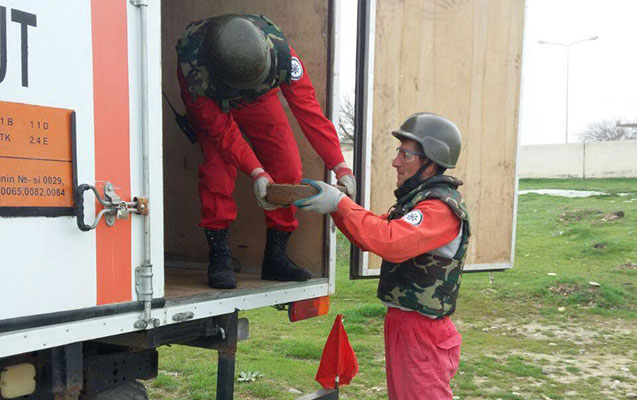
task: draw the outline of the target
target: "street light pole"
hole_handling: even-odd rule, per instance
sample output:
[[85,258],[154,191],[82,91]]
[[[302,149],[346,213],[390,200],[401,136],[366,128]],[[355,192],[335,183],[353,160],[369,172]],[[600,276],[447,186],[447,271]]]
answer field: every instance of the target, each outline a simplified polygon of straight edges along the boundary
[[566,106],[565,115],[565,144],[568,144],[568,134],[569,112],[568,104],[569,96],[569,75],[570,67],[569,69],[570,63],[570,45],[566,46],[567,53],[566,70],[566,95],[565,108]]
[[570,47],[577,44],[588,41],[597,40],[600,36],[595,36],[569,43],[564,43],[545,41],[538,41],[539,44],[555,45],[565,47],[567,52],[566,57],[566,83],[565,120],[565,143],[568,144],[568,134],[569,112],[569,81],[570,59]]

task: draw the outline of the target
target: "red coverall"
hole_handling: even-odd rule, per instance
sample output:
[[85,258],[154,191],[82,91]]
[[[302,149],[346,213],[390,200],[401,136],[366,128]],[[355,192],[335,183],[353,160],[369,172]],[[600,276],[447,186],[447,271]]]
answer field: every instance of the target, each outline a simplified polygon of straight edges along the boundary
[[[457,369],[459,362],[461,338],[454,325],[448,317],[433,319],[414,311],[406,311],[399,308],[389,307],[385,320],[385,348],[388,395],[389,400],[452,399],[452,393],[449,384]],[[402,219],[388,221],[386,215],[378,216],[361,207],[348,198],[343,198],[339,203],[337,211],[331,214],[338,228],[347,236],[350,241],[365,251],[370,251],[391,262],[402,262],[427,252],[444,246],[457,237],[460,227],[460,221],[446,204],[439,200],[426,200],[419,203],[413,210],[419,210],[423,217],[421,222],[416,226]]]
[[[202,205],[200,226],[210,229],[225,229],[236,218],[237,212],[232,196],[238,168],[249,175],[256,168],[263,168],[278,183],[299,183],[302,175],[302,166],[298,148],[286,115],[278,96],[279,88],[273,88],[254,102],[244,104],[225,114],[213,99],[200,96],[195,100],[189,91],[180,67],[177,72],[182,98],[186,107],[189,120],[195,130],[204,155],[204,161],[199,168],[199,194]],[[344,161],[336,131],[332,123],[323,114],[316,98],[314,88],[302,62],[303,72],[301,78],[280,85],[280,89],[306,137],[312,146],[330,169]],[[294,231],[298,225],[295,215],[297,207],[287,207],[264,212],[267,226],[280,231]],[[242,132],[249,139],[252,149],[244,139]],[[290,47],[292,57],[297,57],[295,51]]]

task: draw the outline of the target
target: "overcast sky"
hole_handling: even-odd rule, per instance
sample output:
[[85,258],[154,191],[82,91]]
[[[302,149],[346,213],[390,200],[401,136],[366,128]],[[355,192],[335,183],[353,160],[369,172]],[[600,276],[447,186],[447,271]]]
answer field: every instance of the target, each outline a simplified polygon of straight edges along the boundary
[[522,144],[565,143],[566,102],[566,48],[561,46],[538,44],[540,40],[553,42],[570,43],[598,35],[598,40],[583,42],[570,47],[569,98],[569,142],[578,140],[578,133],[590,123],[607,118],[614,119],[637,120],[637,54],[635,47],[637,40],[637,0],[527,0],[525,31],[520,134]]
[[[523,73],[520,130],[520,144],[565,143],[566,103],[566,47],[538,44],[539,40],[564,43],[569,43],[599,35],[597,40],[584,42],[570,47],[569,100],[569,142],[578,140],[578,133],[590,123],[607,118],[637,122],[637,0],[526,0],[526,9],[523,60]],[[355,53],[355,30],[356,0],[340,0],[341,10],[345,19],[342,23],[341,74],[341,93],[353,92]]]
[[341,85],[340,89],[343,96],[349,96],[353,98],[355,79],[356,45],[357,6],[358,0],[337,0],[340,7],[341,17],[341,42],[340,57]]

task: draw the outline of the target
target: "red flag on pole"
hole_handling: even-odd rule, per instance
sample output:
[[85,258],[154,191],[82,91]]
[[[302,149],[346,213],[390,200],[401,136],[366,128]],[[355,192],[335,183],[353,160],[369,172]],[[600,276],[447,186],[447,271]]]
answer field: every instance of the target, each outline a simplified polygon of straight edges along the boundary
[[337,314],[335,321],[324,348],[318,370],[315,379],[319,383],[325,388],[334,388],[341,385],[345,385],[349,384],[358,371],[358,364],[356,356],[350,344],[342,322],[342,314]]

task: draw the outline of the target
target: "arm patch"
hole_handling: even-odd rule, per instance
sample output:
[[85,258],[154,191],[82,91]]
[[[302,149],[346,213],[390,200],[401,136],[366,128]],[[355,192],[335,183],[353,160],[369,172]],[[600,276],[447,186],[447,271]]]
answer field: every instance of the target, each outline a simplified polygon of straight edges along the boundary
[[402,219],[415,226],[419,226],[422,223],[423,219],[423,215],[421,211],[419,210],[412,210],[401,218]]
[[291,60],[291,80],[296,81],[302,78],[303,74],[303,68],[301,63],[297,57],[292,57]]

